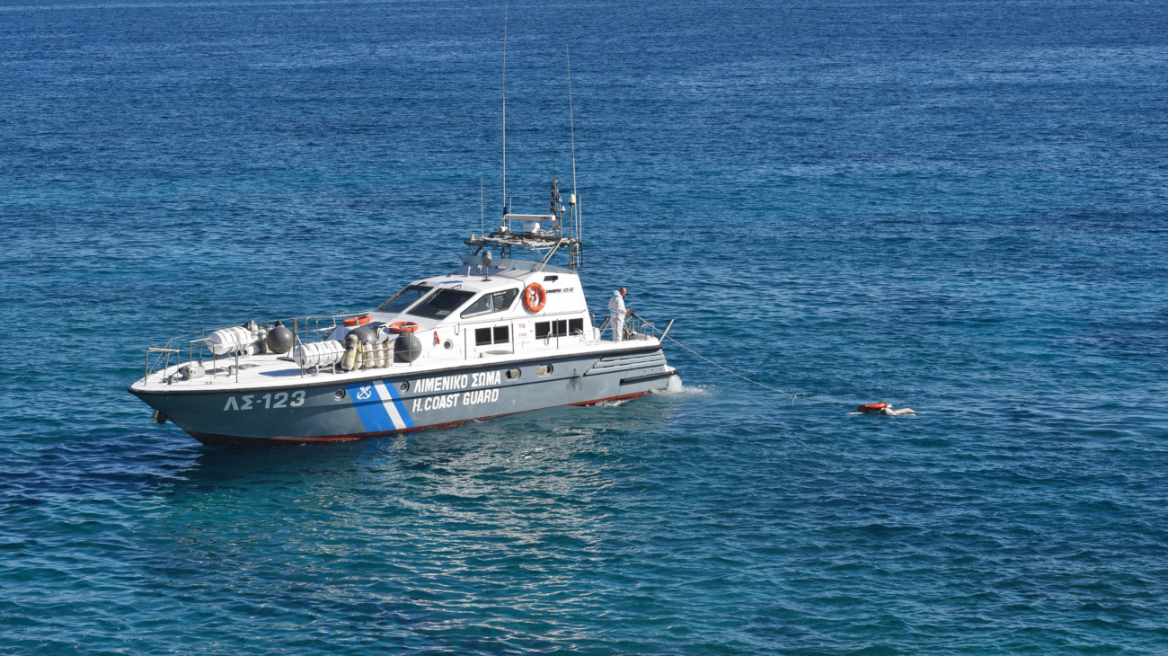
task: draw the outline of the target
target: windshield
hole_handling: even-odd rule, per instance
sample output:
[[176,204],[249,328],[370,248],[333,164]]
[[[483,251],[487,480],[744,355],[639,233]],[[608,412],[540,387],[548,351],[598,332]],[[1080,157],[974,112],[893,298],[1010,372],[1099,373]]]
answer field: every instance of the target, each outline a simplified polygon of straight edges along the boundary
[[420,317],[441,320],[448,316],[475,296],[475,292],[451,289],[440,289],[426,300],[410,310],[409,314]]
[[481,314],[509,310],[514,300],[519,294],[519,289],[511,289],[504,291],[485,294],[463,312],[461,316],[465,318]]
[[426,285],[409,285],[377,308],[377,312],[396,313],[400,313],[409,307],[433,289]]

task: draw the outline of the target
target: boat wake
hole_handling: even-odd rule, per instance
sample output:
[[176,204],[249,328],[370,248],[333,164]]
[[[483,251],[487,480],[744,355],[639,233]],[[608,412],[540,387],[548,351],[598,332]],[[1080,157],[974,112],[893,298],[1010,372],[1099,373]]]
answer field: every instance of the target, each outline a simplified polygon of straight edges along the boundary
[[690,386],[685,386],[679,376],[675,375],[669,379],[666,389],[653,390],[652,394],[659,395],[682,396],[690,396],[705,395],[710,392],[702,387]]

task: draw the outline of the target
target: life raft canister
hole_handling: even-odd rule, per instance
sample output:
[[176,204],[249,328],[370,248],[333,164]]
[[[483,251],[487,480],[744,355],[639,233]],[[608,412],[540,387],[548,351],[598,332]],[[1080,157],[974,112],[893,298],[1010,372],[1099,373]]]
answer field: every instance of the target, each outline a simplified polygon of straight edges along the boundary
[[880,403],[875,403],[858,406],[857,411],[861,413],[874,413],[879,412],[888,406],[888,404],[884,402],[878,402]]
[[543,309],[546,303],[547,297],[546,292],[540,283],[534,282],[526,287],[523,294],[523,304],[526,310],[533,313],[537,313]]
[[368,323],[372,320],[370,316],[366,315],[361,317],[353,317],[343,320],[343,326],[350,327],[358,325],[363,325]]
[[399,334],[407,334],[416,332],[419,326],[415,322],[405,321],[391,323],[388,329],[390,333]]

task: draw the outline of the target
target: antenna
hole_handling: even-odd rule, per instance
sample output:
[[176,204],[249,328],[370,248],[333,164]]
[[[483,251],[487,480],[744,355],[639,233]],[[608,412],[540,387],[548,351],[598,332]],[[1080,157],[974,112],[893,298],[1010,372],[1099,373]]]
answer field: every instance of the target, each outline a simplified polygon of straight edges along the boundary
[[485,200],[483,188],[483,181],[480,176],[480,213],[481,231],[485,236]]
[[502,123],[503,127],[502,136],[502,178],[504,205],[504,214],[508,214],[509,208],[506,186],[506,55],[507,33],[509,2],[505,1],[505,12],[504,31],[503,54],[502,95]]
[[579,239],[579,216],[576,208],[579,201],[577,194],[576,175],[576,163],[574,141],[574,111],[572,99],[571,71],[570,66],[570,48],[566,43],[566,49],[568,76],[569,106],[570,110],[570,121],[571,143],[572,165],[573,191],[572,197],[573,213],[575,219],[573,229],[576,238]]

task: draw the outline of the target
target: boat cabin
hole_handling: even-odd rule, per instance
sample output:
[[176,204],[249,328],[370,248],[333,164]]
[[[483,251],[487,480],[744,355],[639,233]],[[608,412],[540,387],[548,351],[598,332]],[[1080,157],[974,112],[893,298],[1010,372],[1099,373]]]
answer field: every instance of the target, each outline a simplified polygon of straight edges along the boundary
[[[454,359],[459,360],[529,351],[598,341],[601,335],[592,322],[578,274],[549,266],[535,272],[530,262],[505,260],[486,269],[468,263],[448,275],[426,278],[412,282],[369,314],[371,327],[378,328],[401,323],[410,327],[423,343],[421,358]],[[359,326],[339,326],[327,339],[342,341]]]

